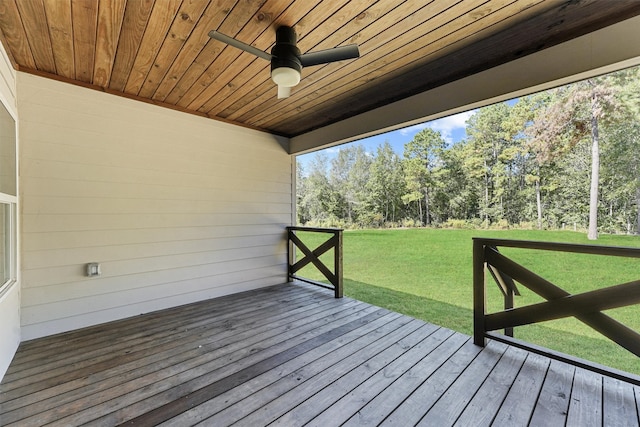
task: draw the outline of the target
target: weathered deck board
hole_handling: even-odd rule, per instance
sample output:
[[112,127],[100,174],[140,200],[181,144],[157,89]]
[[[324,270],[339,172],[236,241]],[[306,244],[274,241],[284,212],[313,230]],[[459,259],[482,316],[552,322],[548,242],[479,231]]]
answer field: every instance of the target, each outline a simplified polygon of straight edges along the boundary
[[569,413],[567,419],[567,425],[580,425],[597,427],[602,425],[602,378],[591,375],[591,373],[581,368],[576,368],[570,402]]
[[525,351],[512,347],[507,349],[503,356],[488,376],[473,398],[465,408],[460,417],[456,420],[455,425],[460,426],[466,426],[473,425],[477,427],[491,425],[492,421],[505,398],[524,362],[527,355]]
[[640,408],[640,387],[493,341],[485,348],[477,347],[464,335],[351,299],[334,299],[330,291],[297,284],[268,288],[166,310],[22,344],[0,387],[0,425],[29,426],[117,425],[122,424],[179,426],[272,425],[294,426],[419,425],[541,425],[593,426],[604,425],[637,425]]

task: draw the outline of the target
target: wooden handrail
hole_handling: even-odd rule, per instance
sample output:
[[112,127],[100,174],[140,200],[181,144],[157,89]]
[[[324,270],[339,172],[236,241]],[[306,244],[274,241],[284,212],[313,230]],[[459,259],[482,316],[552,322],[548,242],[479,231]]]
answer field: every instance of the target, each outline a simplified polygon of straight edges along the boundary
[[[606,310],[640,303],[640,280],[573,295],[510,259],[498,251],[498,247],[506,247],[624,257],[640,258],[640,248],[601,246],[479,238],[473,238],[474,333],[474,342],[478,345],[485,346],[487,337],[496,338],[496,334],[491,332],[500,329],[505,329],[505,335],[513,338],[513,327],[568,317],[575,317],[634,354],[640,357],[640,334],[602,312]],[[505,297],[504,311],[490,314],[486,314],[486,297],[485,266]],[[516,281],[548,301],[513,309],[513,295],[517,294]],[[499,338],[508,341],[509,337]]]
[[[343,240],[342,236],[343,230],[335,228],[321,228],[309,227],[292,226],[287,227],[288,245],[288,280],[299,280],[325,288],[333,290],[336,298],[343,298]],[[296,231],[320,233],[327,233],[332,235],[329,238],[317,247],[312,250],[296,235]],[[299,276],[296,273],[309,264],[313,264],[323,275],[329,282],[331,286],[321,282]],[[333,270],[325,265],[320,258],[324,254],[333,249],[334,253],[333,261]],[[296,248],[300,250],[304,256],[300,259],[296,261]]]

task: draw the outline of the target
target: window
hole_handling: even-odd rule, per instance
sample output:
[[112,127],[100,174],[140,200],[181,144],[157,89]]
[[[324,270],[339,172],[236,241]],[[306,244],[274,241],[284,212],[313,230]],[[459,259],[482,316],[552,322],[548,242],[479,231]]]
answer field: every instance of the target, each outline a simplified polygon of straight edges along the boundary
[[10,287],[16,280],[16,210],[17,194],[16,171],[16,130],[15,119],[0,102],[0,295]]

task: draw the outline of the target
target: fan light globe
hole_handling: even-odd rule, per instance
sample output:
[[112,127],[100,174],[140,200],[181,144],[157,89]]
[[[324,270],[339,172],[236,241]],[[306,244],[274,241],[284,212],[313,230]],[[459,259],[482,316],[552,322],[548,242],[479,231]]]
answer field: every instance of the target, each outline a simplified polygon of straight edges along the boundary
[[280,67],[272,70],[271,75],[273,82],[279,86],[288,87],[292,87],[298,84],[301,78],[300,73],[296,70],[291,68],[285,67]]

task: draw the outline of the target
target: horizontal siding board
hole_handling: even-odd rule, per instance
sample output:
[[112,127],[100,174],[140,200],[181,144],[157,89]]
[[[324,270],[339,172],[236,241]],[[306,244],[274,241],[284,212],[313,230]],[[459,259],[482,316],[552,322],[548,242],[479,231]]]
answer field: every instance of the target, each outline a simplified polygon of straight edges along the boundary
[[103,229],[126,229],[176,227],[186,227],[190,226],[203,227],[227,224],[231,226],[236,225],[257,225],[278,226],[283,228],[288,224],[289,216],[281,214],[271,214],[263,216],[248,214],[199,214],[193,213],[189,214],[171,213],[135,214],[126,212],[121,214],[108,213],[102,214],[47,215],[37,214],[25,214],[23,218],[24,232],[62,231],[69,231]]
[[83,257],[95,259],[99,259],[103,262],[134,262],[138,260],[172,256],[187,256],[192,255],[210,257],[218,253],[227,253],[239,257],[250,257],[252,253],[258,251],[262,253],[274,251],[265,248],[277,248],[279,254],[285,250],[285,244],[281,233],[272,235],[226,239],[213,239],[183,240],[175,242],[157,242],[130,244],[120,244],[85,246],[76,245],[68,248],[60,248],[36,251],[30,251],[29,262],[22,265],[24,269],[29,270],[47,269],[54,267],[66,267],[64,262],[77,259]]
[[[107,201],[115,199],[173,200],[188,201],[211,201],[210,192],[222,189],[241,189],[241,182],[232,182],[225,185],[221,183],[206,183],[207,187],[204,187],[202,182],[195,182],[191,187],[180,182],[180,185],[164,185],[160,183],[143,183],[137,182],[134,187],[131,183],[71,179],[30,177],[23,181],[33,195],[39,196],[38,200],[45,198],[51,199],[72,198],[99,198]],[[286,182],[266,181],[256,182],[250,190],[245,187],[245,191],[254,197],[244,203],[263,206],[265,202],[271,202],[263,193],[277,193],[282,191],[283,185],[291,185]],[[219,209],[224,209],[224,203],[220,203]],[[239,181],[246,178],[238,178]]]
[[[213,143],[222,139],[233,142],[232,146],[220,147],[220,153],[236,153],[235,147],[254,148],[256,138],[284,144],[286,140],[272,135],[220,122],[213,122],[201,117],[186,115],[175,117],[179,113],[148,104],[143,104],[124,98],[116,99],[111,95],[96,93],[86,95],[84,88],[71,86],[52,90],[40,91],[42,85],[37,81],[38,77],[23,74],[21,89],[21,110],[27,114],[26,123],[34,121],[44,126],[56,126],[64,128],[69,116],[76,116],[82,120],[72,127],[77,130],[100,133],[101,126],[117,126],[109,129],[117,136],[129,136],[142,139],[141,146],[150,144],[146,137],[157,138],[171,149],[170,140],[185,141],[186,137],[196,141],[195,149],[206,147],[206,141]],[[261,152],[273,151],[276,155],[282,151],[282,147],[276,143],[270,146],[258,147]],[[157,124],[169,117],[174,126],[157,127]],[[131,129],[129,117],[136,116],[136,127]],[[32,117],[45,112],[46,116],[34,120]],[[50,106],[58,104],[58,108],[53,111],[49,111]],[[95,102],[100,97],[108,102]],[[210,144],[209,151],[216,151]],[[68,102],[60,103],[60,98]],[[115,141],[117,145],[123,141]],[[78,92],[75,96],[71,92]]]
[[[267,163],[271,166],[286,168],[289,163],[281,158],[283,153],[265,152],[260,158],[252,156],[243,156],[237,153],[216,152],[211,150],[212,138],[201,140],[203,147],[193,147],[193,151],[176,151],[176,145],[180,146],[185,139],[184,135],[180,138],[166,134],[153,136],[157,142],[149,146],[133,147],[107,144],[110,138],[109,134],[97,133],[89,137],[83,135],[76,145],[68,143],[70,136],[66,128],[51,129],[40,139],[28,137],[28,143],[24,148],[24,152],[29,158],[70,163],[74,161],[97,166],[115,166],[127,168],[156,170],[166,172],[168,163],[172,172],[191,173],[206,175],[214,175],[218,172],[211,166],[228,166],[232,161],[239,169],[238,176],[244,171]],[[58,143],[50,143],[47,139],[57,134],[65,137]],[[186,139],[195,143],[198,140],[190,136]],[[95,124],[100,127],[120,124]],[[199,154],[194,157],[194,151]]]
[[284,269],[277,265],[266,266],[267,262],[263,262],[259,267],[253,270],[218,272],[209,273],[203,272],[203,276],[178,277],[174,276],[168,277],[152,273],[139,274],[143,286],[132,277],[128,277],[129,282],[137,286],[123,286],[121,290],[115,286],[121,286],[119,281],[103,280],[102,284],[112,284],[112,291],[103,290],[100,294],[94,293],[86,297],[74,298],[68,298],[64,301],[35,305],[23,305],[22,310],[23,326],[49,321],[51,317],[58,319],[83,315],[90,315],[117,307],[130,307],[132,312],[138,314],[145,311],[137,308],[158,299],[166,299],[210,290],[215,296],[215,288],[238,284],[247,281],[259,280],[263,276],[266,283],[270,279],[280,279],[274,283],[268,283],[271,285],[283,282]]
[[[84,275],[85,263],[100,257],[92,256],[90,251],[85,255],[81,255],[77,258],[86,260],[86,262],[68,266],[52,267],[26,270],[23,276],[24,288],[36,288],[41,286],[66,285],[78,284],[85,287],[90,289],[96,280],[139,274],[140,271],[155,273],[169,272],[175,269],[189,268],[195,270],[203,266],[213,267],[217,264],[224,263],[224,267],[216,265],[216,272],[222,268],[227,269],[233,266],[238,270],[249,267],[253,267],[256,260],[275,257],[276,263],[286,256],[286,248],[282,244],[280,253],[274,253],[266,247],[255,247],[250,249],[214,251],[142,258],[135,258],[127,260],[101,262],[101,276],[89,278]],[[58,282],[52,282],[50,278],[52,274],[56,275]]]
[[273,236],[282,236],[285,231],[276,226],[269,230],[260,225],[238,226],[227,226],[222,225],[209,227],[189,227],[134,229],[120,230],[127,232],[115,234],[108,230],[67,231],[57,232],[24,233],[22,237],[23,244],[31,250],[67,249],[77,247],[91,247],[113,245],[121,245],[158,242],[178,242],[194,240],[223,239],[232,245],[236,238],[245,240],[256,237]]
[[[283,147],[286,141],[267,134],[212,121],[28,75],[20,74],[21,106],[21,171],[23,276],[24,280],[22,322],[30,338],[80,327],[256,287],[283,283],[286,279],[285,227],[292,222],[292,159]],[[102,276],[89,279],[83,274],[86,262],[101,262]]]
[[[215,200],[182,200],[178,203],[174,200],[169,199],[113,198],[108,199],[96,197],[68,197],[64,198],[40,197],[38,199],[30,200],[22,206],[22,212],[26,214],[45,214],[58,215],[63,214],[68,215],[77,214],[154,214],[158,212],[182,214],[218,212],[225,214],[246,215],[247,210],[244,203],[239,203],[234,206]],[[291,204],[264,202],[270,207],[268,213],[290,215]]]
[[[203,189],[214,189],[231,193],[235,191],[250,191],[254,189],[247,185],[243,188],[236,184],[223,185],[224,181],[203,182],[203,180],[211,180],[218,175],[207,175],[184,171],[180,172],[140,169],[132,167],[94,165],[85,163],[59,162],[23,157],[24,161],[21,165],[21,170],[30,177],[67,180],[109,182],[135,184],[163,185],[170,186],[177,182],[182,186],[195,187]],[[261,165],[257,164],[252,167],[241,165],[235,167],[231,164],[211,168],[216,170],[216,174],[227,175],[229,179],[233,179],[236,175],[245,177],[254,175],[256,170],[262,169]],[[277,172],[276,179],[281,179],[285,173],[290,173],[290,168],[285,171]],[[224,197],[233,199],[233,194],[226,195],[222,193]],[[24,139],[20,139],[24,144],[28,144]]]

